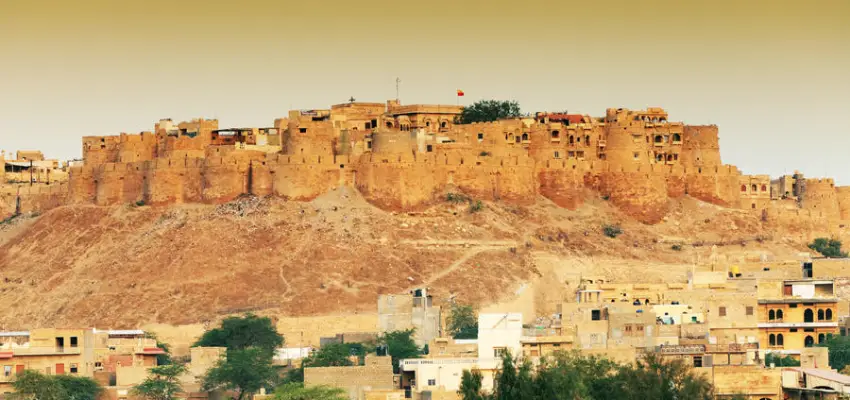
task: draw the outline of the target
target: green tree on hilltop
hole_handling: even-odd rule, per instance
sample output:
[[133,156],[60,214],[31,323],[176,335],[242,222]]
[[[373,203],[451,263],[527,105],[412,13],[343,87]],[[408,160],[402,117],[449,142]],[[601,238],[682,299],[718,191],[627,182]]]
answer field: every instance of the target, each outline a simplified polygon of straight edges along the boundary
[[518,118],[521,114],[520,105],[515,101],[481,100],[463,108],[462,112],[457,119],[457,123],[466,124],[480,122],[490,122],[502,119]]
[[220,327],[208,331],[196,342],[194,346],[219,347],[226,347],[229,352],[235,350],[243,350],[249,347],[255,347],[261,349],[270,357],[274,354],[275,350],[283,345],[284,339],[277,331],[270,318],[257,316],[249,313],[242,317],[229,317],[223,320]]

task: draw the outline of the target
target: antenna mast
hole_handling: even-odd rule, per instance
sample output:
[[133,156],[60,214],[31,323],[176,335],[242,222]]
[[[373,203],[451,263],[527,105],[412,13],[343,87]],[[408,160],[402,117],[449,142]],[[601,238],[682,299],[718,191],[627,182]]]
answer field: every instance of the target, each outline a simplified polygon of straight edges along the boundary
[[401,81],[397,76],[396,81],[396,101],[399,101],[400,98],[399,93],[399,89]]

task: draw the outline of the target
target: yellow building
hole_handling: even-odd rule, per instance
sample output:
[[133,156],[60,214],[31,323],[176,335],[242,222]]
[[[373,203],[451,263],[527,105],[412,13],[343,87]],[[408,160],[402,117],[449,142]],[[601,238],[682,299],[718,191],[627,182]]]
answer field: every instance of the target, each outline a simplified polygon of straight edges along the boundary
[[34,370],[50,375],[69,374],[89,377],[104,376],[106,381],[100,383],[106,386],[115,379],[116,368],[134,366],[143,367],[156,366],[156,356],[165,353],[156,346],[156,341],[145,337],[144,332],[139,330],[107,331],[92,329],[67,329],[46,328],[29,331],[13,332],[0,332],[0,367],[2,371],[0,378],[0,394],[12,392],[11,384],[17,376],[27,370]]
[[759,340],[763,349],[782,351],[791,354],[798,354],[800,349],[824,342],[830,336],[838,334],[837,300],[834,289],[834,280],[825,280],[803,279],[804,280],[758,281],[758,318]]

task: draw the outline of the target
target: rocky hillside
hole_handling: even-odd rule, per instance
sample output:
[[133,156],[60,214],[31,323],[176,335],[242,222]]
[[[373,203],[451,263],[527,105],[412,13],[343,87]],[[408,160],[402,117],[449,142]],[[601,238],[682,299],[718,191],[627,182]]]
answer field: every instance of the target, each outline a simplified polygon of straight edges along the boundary
[[[797,237],[781,235],[758,216],[745,211],[725,209],[686,197],[670,202],[671,213],[657,225],[645,225],[627,218],[603,199],[589,198],[577,211],[563,209],[542,198],[528,208],[485,202],[478,212],[463,201],[447,201],[419,213],[389,214],[366,203],[354,190],[339,189],[308,203],[250,197],[220,205],[176,205],[163,208],[131,205],[107,207],[67,205],[34,217],[20,217],[0,227],[0,328],[13,329],[55,325],[70,326],[129,327],[154,322],[185,324],[214,319],[226,314],[249,310],[285,315],[309,315],[374,310],[377,294],[402,292],[418,286],[429,286],[438,299],[452,296],[481,306],[505,300],[529,285],[545,288],[541,311],[572,295],[565,281],[581,274],[606,275],[616,281],[628,276],[645,281],[683,280],[693,263],[728,262],[761,257],[790,258],[806,247]],[[615,238],[604,236],[605,226],[619,226],[623,233]]]

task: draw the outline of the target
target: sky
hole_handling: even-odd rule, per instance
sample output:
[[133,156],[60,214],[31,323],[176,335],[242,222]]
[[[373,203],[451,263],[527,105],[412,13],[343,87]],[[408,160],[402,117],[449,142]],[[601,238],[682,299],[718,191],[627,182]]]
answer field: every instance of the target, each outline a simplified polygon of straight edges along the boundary
[[835,177],[838,184],[850,185],[847,158],[850,141],[850,1],[844,0],[685,0],[506,1],[502,0],[403,0],[313,1],[267,0],[213,1],[187,0],[0,0],[0,149],[41,149],[47,157],[65,159],[81,157],[81,136],[150,131],[158,119],[218,118],[221,127],[269,126],[290,109],[324,108],[349,100],[382,102],[396,97],[396,78],[400,78],[401,103],[456,103],[456,89],[464,90],[461,105],[484,99],[518,100],[524,112],[564,110],[602,117],[607,107],[665,107],[671,120],[694,124],[718,124],[723,162],[736,165],[745,173],[777,176],[799,170],[809,177]]

